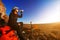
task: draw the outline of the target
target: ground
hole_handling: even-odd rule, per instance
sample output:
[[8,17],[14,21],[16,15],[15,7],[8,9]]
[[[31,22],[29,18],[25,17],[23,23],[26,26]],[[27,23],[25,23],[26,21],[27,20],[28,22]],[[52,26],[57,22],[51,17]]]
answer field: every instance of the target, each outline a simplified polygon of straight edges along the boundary
[[[23,29],[24,27],[23,31],[24,29],[26,33],[24,34],[26,37],[26,38],[30,38],[30,40],[60,40],[60,23],[51,23],[47,24],[32,24],[32,29],[30,24],[24,24],[24,25]],[[32,39],[31,37],[32,35]],[[29,36],[27,36],[27,35],[28,35]]]

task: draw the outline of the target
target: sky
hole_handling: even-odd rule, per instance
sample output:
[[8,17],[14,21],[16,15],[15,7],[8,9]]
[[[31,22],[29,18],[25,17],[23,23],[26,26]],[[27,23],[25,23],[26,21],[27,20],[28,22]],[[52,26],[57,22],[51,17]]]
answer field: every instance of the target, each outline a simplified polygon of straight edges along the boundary
[[[17,6],[18,8],[24,10],[23,15],[23,17],[22,18],[18,18],[17,22],[21,22],[22,21],[24,23],[30,23],[31,20],[33,24],[37,24],[48,23],[60,22],[60,0],[2,0],[2,1],[4,4],[6,8],[6,13],[9,17],[9,15],[13,7]],[[20,13],[19,12],[19,14],[20,14]]]

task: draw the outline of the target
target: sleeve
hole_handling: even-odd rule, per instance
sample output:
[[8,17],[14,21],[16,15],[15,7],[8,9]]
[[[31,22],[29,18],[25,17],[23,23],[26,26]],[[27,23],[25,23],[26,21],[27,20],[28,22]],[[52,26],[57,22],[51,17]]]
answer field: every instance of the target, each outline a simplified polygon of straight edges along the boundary
[[18,14],[18,18],[22,18],[22,15],[24,14],[20,14],[19,16]]

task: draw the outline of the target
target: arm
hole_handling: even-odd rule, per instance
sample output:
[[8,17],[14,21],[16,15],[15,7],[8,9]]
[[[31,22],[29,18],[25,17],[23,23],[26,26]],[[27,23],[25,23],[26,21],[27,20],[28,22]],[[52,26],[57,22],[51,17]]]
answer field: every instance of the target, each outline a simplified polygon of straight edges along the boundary
[[20,10],[20,14],[21,12],[20,16],[18,15],[19,18],[22,18],[23,14],[22,14],[24,10]]
[[21,14],[17,16],[20,18],[22,18],[23,14]]

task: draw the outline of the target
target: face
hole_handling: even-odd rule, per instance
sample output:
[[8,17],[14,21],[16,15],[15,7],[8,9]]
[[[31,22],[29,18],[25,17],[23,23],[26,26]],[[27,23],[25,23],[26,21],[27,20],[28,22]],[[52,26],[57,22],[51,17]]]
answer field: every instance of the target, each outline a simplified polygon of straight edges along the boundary
[[18,9],[15,9],[14,14],[17,14],[18,13]]
[[6,12],[6,8],[2,6],[0,6],[0,13],[4,14]]
[[3,16],[5,15],[6,9],[3,5],[0,5],[0,13],[2,20],[4,17]]
[[18,23],[18,27],[19,26],[22,24]]

